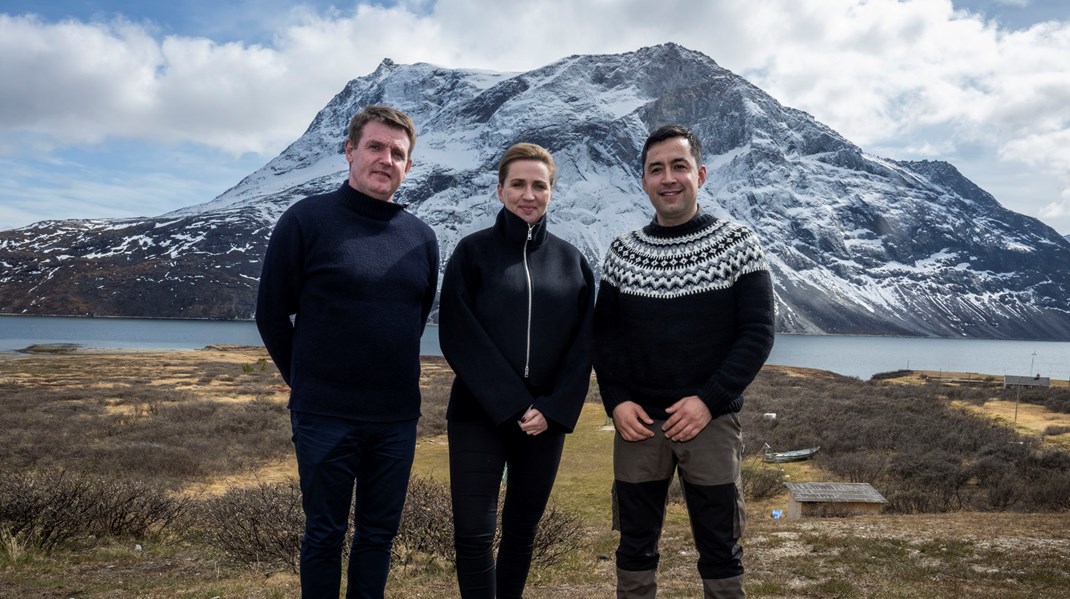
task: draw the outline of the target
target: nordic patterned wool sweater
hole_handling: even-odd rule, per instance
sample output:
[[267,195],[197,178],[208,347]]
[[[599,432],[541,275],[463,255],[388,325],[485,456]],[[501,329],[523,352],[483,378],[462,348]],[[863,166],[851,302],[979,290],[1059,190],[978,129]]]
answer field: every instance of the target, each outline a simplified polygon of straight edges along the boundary
[[607,252],[595,312],[594,366],[605,409],[610,416],[615,406],[629,400],[637,403],[654,419],[667,419],[665,409],[684,397],[697,394],[715,417],[742,409],[742,393],[758,373],[772,348],[774,337],[774,297],[767,262],[756,236],[744,227],[700,212],[690,222],[666,228],[653,222],[642,229],[618,237]]
[[257,301],[256,321],[265,346],[291,389],[290,410],[353,420],[386,422],[414,419],[420,416],[419,371],[420,340],[434,299],[438,275],[438,244],[433,230],[400,205],[368,197],[345,183],[335,192],[308,197],[291,206],[278,221],[266,250]]
[[590,351],[595,285],[593,273],[584,256],[572,245],[547,231],[546,216],[531,226],[503,207],[493,226],[462,238],[446,266],[440,300],[439,329],[441,350],[456,374],[446,417],[451,421],[488,422],[498,425],[521,416],[530,405],[538,409],[556,429],[571,433],[577,421],[590,384]]

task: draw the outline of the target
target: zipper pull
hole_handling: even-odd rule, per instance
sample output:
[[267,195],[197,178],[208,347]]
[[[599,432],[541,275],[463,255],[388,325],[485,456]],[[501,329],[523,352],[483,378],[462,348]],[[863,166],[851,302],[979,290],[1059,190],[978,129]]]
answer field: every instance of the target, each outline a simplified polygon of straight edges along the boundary
[[528,224],[527,240],[529,240],[529,241],[533,239],[533,231],[534,225],[530,224]]

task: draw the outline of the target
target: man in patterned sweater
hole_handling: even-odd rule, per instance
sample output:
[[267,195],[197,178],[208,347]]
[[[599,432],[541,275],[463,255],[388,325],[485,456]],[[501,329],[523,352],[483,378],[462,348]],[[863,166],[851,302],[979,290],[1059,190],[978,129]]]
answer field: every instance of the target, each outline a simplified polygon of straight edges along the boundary
[[655,209],[655,219],[643,229],[616,238],[606,256],[594,317],[595,339],[594,365],[604,406],[615,425],[614,460],[615,491],[621,535],[616,555],[618,598],[654,598],[659,544],[668,488],[678,468],[699,555],[698,566],[706,598],[744,598],[741,545],[745,517],[739,478],[742,440],[739,416],[745,390],[764,364],[774,340],[774,299],[768,266],[756,236],[745,227],[704,214],[697,204],[698,190],[707,178],[699,141],[689,129],[671,124],[652,132],[642,150],[642,185]]

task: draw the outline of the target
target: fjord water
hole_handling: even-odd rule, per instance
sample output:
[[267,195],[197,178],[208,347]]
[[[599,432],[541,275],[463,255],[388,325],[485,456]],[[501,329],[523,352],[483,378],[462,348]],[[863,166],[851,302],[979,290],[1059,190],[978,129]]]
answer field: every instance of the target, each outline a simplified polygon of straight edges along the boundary
[[[777,336],[769,364],[817,368],[866,380],[876,373],[904,369],[968,372],[995,375],[1037,375],[1062,380],[1070,379],[1070,342],[858,336],[828,336],[781,334]],[[250,321],[53,317],[0,315],[0,352],[12,352],[35,344],[56,343],[74,343],[86,348],[140,350],[163,349],[197,349],[213,344],[262,345],[255,324]],[[422,354],[440,355],[437,326],[428,326],[422,341]]]

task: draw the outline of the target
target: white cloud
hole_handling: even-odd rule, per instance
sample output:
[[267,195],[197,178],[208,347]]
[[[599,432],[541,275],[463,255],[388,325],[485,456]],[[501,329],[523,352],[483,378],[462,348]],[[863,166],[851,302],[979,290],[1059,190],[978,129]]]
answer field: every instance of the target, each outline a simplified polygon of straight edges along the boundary
[[1070,188],[1063,193],[1060,201],[1050,203],[1041,208],[1040,213],[1041,218],[1050,219],[1070,217]]
[[[862,146],[911,148],[919,156],[960,162],[976,143],[992,147],[992,155],[1054,175],[1060,184],[1044,191],[1032,188],[1020,196],[997,195],[1004,204],[1029,215],[1047,218],[1063,231],[1070,230],[1070,215],[1041,207],[1070,188],[1070,144],[1064,142],[1070,133],[1070,26],[1070,21],[1048,21],[1023,30],[1005,31],[979,17],[954,11],[948,2],[912,2],[836,0],[832,2],[809,0],[798,3],[803,19],[783,19],[774,13],[789,10],[787,5],[773,2],[760,4],[765,13],[756,13],[755,18],[773,32],[769,50],[736,69],[786,104],[806,110]],[[976,182],[992,190],[1000,182],[983,178],[984,168]]]
[[[1034,215],[1048,222],[1070,222],[1070,149],[1070,122],[1064,122],[1061,129],[1054,127],[1049,130],[1032,133],[1013,139],[1002,144],[999,149],[1000,158],[1030,165],[1043,172],[1049,173],[1058,180],[1062,188],[1059,199],[1045,203],[1045,198],[1039,198],[1037,203],[1040,207]],[[1066,233],[1070,227],[1058,227],[1061,232]]]
[[112,132],[130,115],[142,112],[151,95],[155,67],[160,58],[157,43],[140,27],[120,21],[108,25],[68,22],[45,24],[31,18],[16,18],[0,15],[0,78],[6,82],[0,98],[0,125],[5,130],[19,129],[30,131],[58,133],[73,141],[95,141]]
[[[127,21],[54,23],[0,14],[0,77],[9,83],[0,94],[0,153],[21,152],[21,141],[35,135],[34,144],[92,143],[117,138],[204,145],[238,155],[251,151],[269,158],[298,136],[318,110],[351,79],[369,73],[387,56],[399,63],[428,62],[445,66],[519,71],[538,67],[571,54],[621,52],[670,41],[701,51],[759,86],[787,105],[805,110],[865,148],[898,148],[907,153],[894,158],[932,157],[956,161],[966,148],[980,144],[993,156],[1050,173],[1070,173],[1070,144],[1065,142],[1070,122],[1070,18],[1010,31],[973,13],[955,10],[949,0],[719,0],[668,0],[655,5],[646,0],[602,0],[507,3],[484,0],[404,0],[389,6],[360,3],[345,11],[287,10],[270,20],[281,23],[269,44],[219,43],[203,38],[157,35],[152,25]],[[1046,198],[997,197],[1012,208],[1035,216],[1070,186],[1066,180]],[[1070,216],[1059,215],[1062,231],[1070,230]]]

